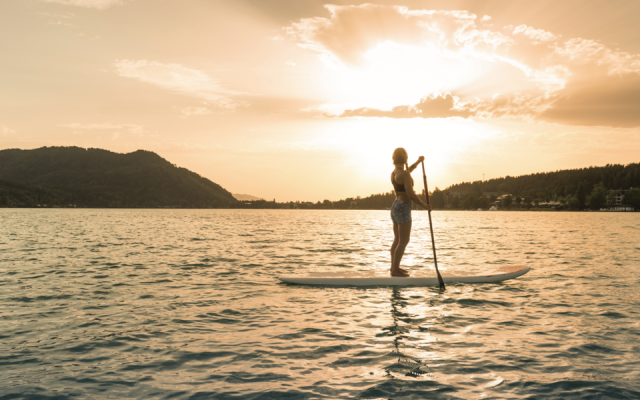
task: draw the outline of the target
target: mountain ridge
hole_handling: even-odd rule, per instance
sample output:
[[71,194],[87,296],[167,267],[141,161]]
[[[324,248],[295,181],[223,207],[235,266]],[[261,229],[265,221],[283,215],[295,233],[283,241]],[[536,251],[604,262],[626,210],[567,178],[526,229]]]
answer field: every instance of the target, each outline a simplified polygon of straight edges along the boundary
[[[141,150],[129,153],[117,153],[102,149],[73,147],[43,147],[31,150],[13,149],[0,150],[0,181],[4,181],[0,195],[0,205],[8,205],[10,199],[8,185],[14,184],[13,190],[17,190],[24,195],[20,205],[26,206],[40,204],[40,199],[34,195],[38,190],[57,194],[50,199],[57,203],[63,202],[89,207],[165,207],[216,208],[237,206],[238,202],[230,193],[219,185],[193,172],[175,165],[153,152]],[[23,185],[18,189],[15,184]]]
[[235,198],[240,201],[255,201],[264,200],[263,198],[257,197],[252,195],[246,194],[233,193],[234,198]]

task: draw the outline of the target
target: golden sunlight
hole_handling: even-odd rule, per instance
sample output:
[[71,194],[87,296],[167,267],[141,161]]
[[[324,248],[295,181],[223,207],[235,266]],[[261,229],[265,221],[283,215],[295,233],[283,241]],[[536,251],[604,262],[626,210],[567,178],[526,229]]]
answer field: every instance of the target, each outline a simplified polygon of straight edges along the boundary
[[441,175],[449,163],[460,158],[462,154],[480,146],[484,141],[492,139],[497,135],[497,131],[489,125],[461,119],[408,119],[396,120],[380,118],[378,119],[358,119],[340,120],[328,125],[324,125],[318,129],[318,142],[343,154],[345,165],[352,167],[359,178],[379,182],[380,187],[384,187],[389,173],[393,167],[391,161],[391,153],[395,147],[406,147],[412,162],[420,156],[425,156],[425,167],[433,178]]
[[441,1],[374,1],[346,4],[274,0],[202,1],[166,0],[155,4],[150,15],[150,2],[139,0],[37,0],[26,2],[0,2],[0,15],[12,16],[1,25],[0,42],[5,50],[0,123],[0,149],[30,149],[46,146],[74,146],[129,153],[143,148],[211,180],[229,191],[282,201],[337,199],[388,190],[390,155],[394,148],[404,146],[412,159],[424,154],[430,183],[443,189],[457,182],[510,175],[605,164],[637,162],[640,122],[640,47],[635,39],[637,7],[633,2],[613,8],[601,0],[576,8],[569,2],[532,2],[507,5],[483,0]]
[[470,83],[485,75],[495,64],[470,56],[443,50],[429,44],[422,46],[405,45],[386,40],[365,53],[361,64],[334,67],[327,83],[330,87],[335,101],[324,106],[325,111],[339,113],[348,108],[371,107],[381,109],[389,109],[400,104],[413,104],[429,94],[446,92]]

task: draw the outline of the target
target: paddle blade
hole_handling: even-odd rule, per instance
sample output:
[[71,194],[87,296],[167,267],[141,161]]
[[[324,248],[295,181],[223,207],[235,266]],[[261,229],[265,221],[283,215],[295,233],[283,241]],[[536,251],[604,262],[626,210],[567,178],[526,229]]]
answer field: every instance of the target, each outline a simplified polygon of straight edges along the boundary
[[442,290],[446,290],[446,288],[442,277],[439,272],[440,271],[436,271],[440,289]]

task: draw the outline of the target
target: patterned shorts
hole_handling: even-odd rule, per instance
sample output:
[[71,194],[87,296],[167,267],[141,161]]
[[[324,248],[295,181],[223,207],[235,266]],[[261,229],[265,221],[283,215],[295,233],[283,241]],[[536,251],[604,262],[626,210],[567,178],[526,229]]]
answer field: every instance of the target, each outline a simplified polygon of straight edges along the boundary
[[411,214],[412,204],[411,202],[407,202],[400,200],[396,200],[393,204],[391,208],[391,218],[394,223],[399,224],[404,223],[411,222]]

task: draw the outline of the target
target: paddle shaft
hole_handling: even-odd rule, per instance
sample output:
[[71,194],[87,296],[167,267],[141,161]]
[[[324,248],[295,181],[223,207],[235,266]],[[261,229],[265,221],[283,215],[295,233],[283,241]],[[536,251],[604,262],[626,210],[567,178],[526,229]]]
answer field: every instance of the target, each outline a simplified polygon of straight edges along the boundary
[[[436,252],[434,236],[432,224],[431,211],[432,210],[428,210],[430,228],[432,244],[433,253],[435,268],[437,275],[439,284],[441,289],[445,289],[444,282],[440,274],[438,269]],[[430,199],[427,182],[425,168],[422,160],[423,180],[425,190],[425,194],[426,204],[430,206]]]

